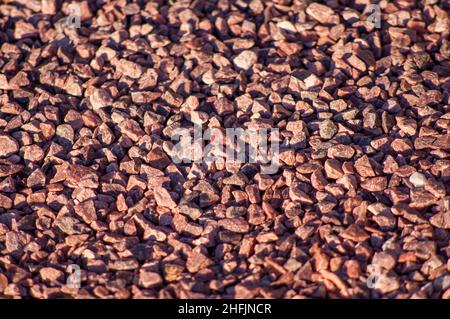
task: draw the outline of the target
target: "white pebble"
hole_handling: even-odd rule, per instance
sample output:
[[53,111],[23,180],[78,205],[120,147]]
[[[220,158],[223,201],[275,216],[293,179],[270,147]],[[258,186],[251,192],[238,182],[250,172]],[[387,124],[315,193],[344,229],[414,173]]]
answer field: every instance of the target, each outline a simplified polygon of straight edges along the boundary
[[414,186],[415,187],[424,187],[425,183],[427,179],[426,178],[423,174],[416,172],[410,176],[409,180]]
[[233,60],[233,62],[237,67],[246,71],[252,67],[256,62],[257,64],[258,57],[256,53],[250,50],[246,50],[237,55]]

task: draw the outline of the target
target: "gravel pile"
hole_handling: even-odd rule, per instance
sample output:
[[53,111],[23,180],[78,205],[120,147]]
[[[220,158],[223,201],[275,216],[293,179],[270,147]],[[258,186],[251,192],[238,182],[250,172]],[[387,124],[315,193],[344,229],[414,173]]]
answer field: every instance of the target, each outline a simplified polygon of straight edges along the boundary
[[[108,0],[102,1],[2,0],[0,4],[0,297],[12,298],[450,298],[450,94],[449,2],[444,0],[414,0],[375,1],[382,12],[378,27],[367,0],[302,1],[298,0],[142,1]],[[174,131],[196,125],[205,128],[277,128],[280,133],[279,170],[267,175],[259,163],[176,163],[172,156]]]

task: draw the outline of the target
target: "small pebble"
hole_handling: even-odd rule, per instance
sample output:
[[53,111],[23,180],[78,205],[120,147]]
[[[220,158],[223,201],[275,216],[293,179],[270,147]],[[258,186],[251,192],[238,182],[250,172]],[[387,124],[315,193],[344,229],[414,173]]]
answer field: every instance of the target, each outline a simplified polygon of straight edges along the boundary
[[422,174],[418,172],[414,172],[410,177],[409,180],[414,186],[415,187],[419,188],[420,187],[424,187],[427,180],[427,178]]

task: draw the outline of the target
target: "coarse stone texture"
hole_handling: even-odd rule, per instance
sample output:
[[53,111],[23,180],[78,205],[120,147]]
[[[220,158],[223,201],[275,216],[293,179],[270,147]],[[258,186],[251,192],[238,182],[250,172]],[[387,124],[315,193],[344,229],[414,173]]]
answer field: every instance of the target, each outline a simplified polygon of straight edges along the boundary
[[[375,1],[381,13],[379,25],[373,23],[368,1],[291,1],[283,0],[177,1],[10,0],[0,2],[0,298],[203,299],[345,299],[450,299],[450,164],[449,1]],[[79,10],[80,27],[66,23],[75,3]]]

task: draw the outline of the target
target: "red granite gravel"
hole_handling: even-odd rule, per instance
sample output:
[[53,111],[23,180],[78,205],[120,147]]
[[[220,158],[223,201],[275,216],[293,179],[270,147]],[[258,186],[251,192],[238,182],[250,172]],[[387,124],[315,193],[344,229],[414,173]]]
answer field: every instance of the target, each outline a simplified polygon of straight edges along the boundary
[[[0,298],[450,298],[450,91],[449,2],[445,0],[351,0],[305,1],[298,0],[142,1],[110,0],[101,1],[1,0],[0,9]],[[206,128],[277,128],[280,132],[280,168],[273,174],[264,174],[259,164],[176,163],[171,156],[175,128],[196,125]],[[370,21],[366,5],[374,2],[382,9],[380,29]],[[70,4],[79,5],[81,28],[68,26],[64,20],[71,12]],[[71,285],[77,274],[80,286]]]

